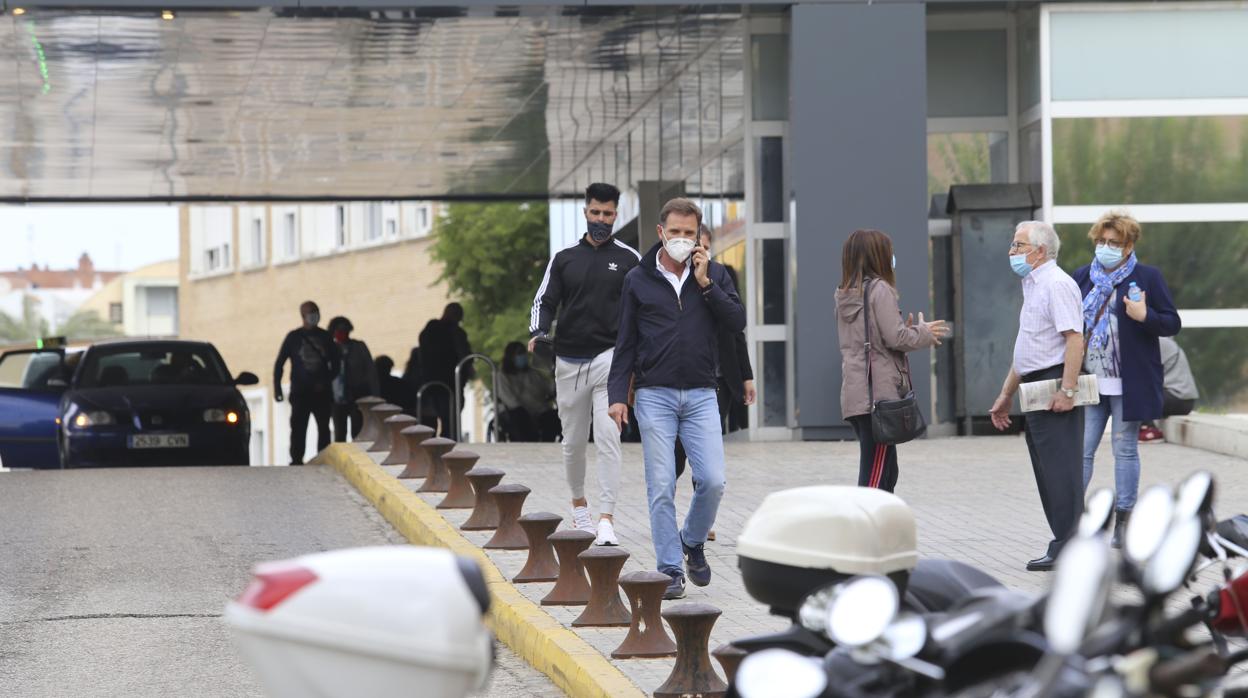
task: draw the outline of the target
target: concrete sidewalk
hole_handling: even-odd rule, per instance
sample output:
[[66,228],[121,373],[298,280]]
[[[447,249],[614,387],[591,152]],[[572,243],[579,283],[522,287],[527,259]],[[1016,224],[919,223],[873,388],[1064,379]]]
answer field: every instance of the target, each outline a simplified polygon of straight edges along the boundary
[[[1048,575],[1023,571],[1025,561],[1042,553],[1049,538],[1022,437],[977,437],[927,440],[901,446],[898,492],[915,511],[918,522],[920,551],[924,555],[956,558],[979,566],[1017,589],[1040,591],[1048,587]],[[706,546],[715,577],[709,588],[689,587],[688,601],[710,602],[724,611],[712,634],[711,648],[738,637],[781,629],[787,624],[747,596],[736,568],[735,540],[749,515],[768,492],[789,487],[818,484],[855,484],[857,468],[857,444],[849,442],[728,443],[728,485],[716,526],[718,540]],[[556,444],[471,444],[462,447],[482,454],[481,464],[506,470],[505,483],[525,484],[533,490],[525,505],[524,512],[551,511],[570,519],[569,502],[559,448]],[[1224,517],[1241,511],[1248,495],[1242,460],[1169,444],[1141,446],[1143,466],[1141,489],[1157,482],[1174,483],[1197,467],[1211,470],[1218,479],[1218,512]],[[622,486],[616,508],[617,530],[623,547],[632,554],[624,572],[655,567],[650,541],[640,445],[625,444]],[[648,694],[667,677],[672,660],[627,660],[612,662]],[[576,633],[606,657],[623,640],[625,629],[576,629]],[[490,551],[488,555],[508,578],[520,570],[527,553]],[[1099,454],[1093,485],[1113,485],[1113,464],[1107,440]],[[580,608],[545,607],[546,611],[567,627],[580,612]],[[548,592],[552,584],[518,585],[525,597],[535,602]],[[687,509],[691,486],[687,475],[678,483],[677,512]],[[468,515],[466,511],[443,511],[444,517],[457,528]],[[489,533],[463,533],[478,547],[488,539]],[[592,508],[597,489],[591,463],[588,490]],[[433,505],[441,496],[417,495]],[[413,491],[422,480],[403,481]],[[385,470],[396,475],[402,468],[387,466]]]

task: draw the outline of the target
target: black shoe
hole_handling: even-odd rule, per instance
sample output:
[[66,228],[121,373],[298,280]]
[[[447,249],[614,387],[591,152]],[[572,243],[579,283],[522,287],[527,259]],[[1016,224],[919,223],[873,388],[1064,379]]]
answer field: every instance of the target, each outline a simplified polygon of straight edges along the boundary
[[704,587],[708,585],[712,575],[710,566],[705,557],[703,544],[692,547],[685,544],[682,536],[681,541],[684,554],[686,571],[689,579],[696,586]]
[[1044,556],[1030,561],[1026,564],[1026,571],[1038,571],[1043,572],[1052,571],[1056,559],[1051,555],[1046,553]]
[[1118,550],[1122,547],[1125,531],[1131,515],[1131,510],[1116,510],[1114,528],[1111,543],[1111,547]]
[[686,594],[685,589],[685,577],[679,573],[673,572],[668,572],[672,579],[663,596],[664,600],[673,600],[685,598]]

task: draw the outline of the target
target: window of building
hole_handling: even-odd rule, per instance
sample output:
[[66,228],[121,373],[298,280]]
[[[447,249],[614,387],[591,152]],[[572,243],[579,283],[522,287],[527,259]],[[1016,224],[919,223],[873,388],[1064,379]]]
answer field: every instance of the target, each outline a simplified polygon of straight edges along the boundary
[[381,239],[383,235],[383,217],[382,204],[379,202],[370,202],[365,205],[364,240],[368,242],[376,241]]
[[189,256],[192,276],[219,273],[230,270],[233,266],[230,246],[233,235],[233,210],[230,206],[193,206],[190,212]]
[[282,232],[281,255],[283,259],[289,260],[297,258],[299,254],[299,241],[297,219],[297,213],[293,211],[289,211],[284,213],[282,217]]
[[114,324],[121,324],[124,322],[123,307],[122,303],[109,303],[109,321]]
[[266,261],[265,238],[265,210],[261,207],[239,207],[239,218],[242,229],[240,236],[240,263],[243,268],[253,268],[263,266]]
[[335,232],[334,243],[335,247],[341,249],[347,246],[346,205],[335,205]]

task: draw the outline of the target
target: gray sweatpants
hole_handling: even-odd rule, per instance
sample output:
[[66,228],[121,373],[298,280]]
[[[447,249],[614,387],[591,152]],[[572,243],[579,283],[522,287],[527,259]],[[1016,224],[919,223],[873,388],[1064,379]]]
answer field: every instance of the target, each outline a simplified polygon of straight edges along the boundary
[[614,349],[609,349],[596,356],[591,362],[578,363],[557,357],[555,367],[558,409],[563,431],[562,451],[568,482],[573,499],[583,498],[585,494],[586,460],[589,431],[592,421],[594,440],[597,449],[597,470],[600,489],[600,514],[613,515],[620,476],[621,460],[620,434],[614,422],[608,414],[608,380]]

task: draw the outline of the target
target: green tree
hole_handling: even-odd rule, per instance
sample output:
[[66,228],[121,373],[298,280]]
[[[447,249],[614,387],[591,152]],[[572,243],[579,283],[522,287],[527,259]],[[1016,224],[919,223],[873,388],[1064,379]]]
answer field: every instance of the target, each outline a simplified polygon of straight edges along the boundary
[[500,361],[507,342],[527,341],[530,310],[534,294],[541,281],[548,257],[548,208],[546,204],[524,203],[453,203],[448,206],[436,229],[432,255],[443,267],[440,279],[446,281],[453,295],[461,299],[465,312],[464,327],[475,350]]
[[0,311],[0,339],[12,342],[23,342],[32,341],[49,333],[47,323],[38,311],[38,299],[30,295],[24,295],[21,318],[14,318]]
[[[1248,201],[1248,118],[1167,117],[1120,119],[1063,119],[1054,121],[1054,199],[1057,204],[1105,204],[1162,203]],[[1141,262],[1160,267],[1179,308],[1248,308],[1248,284],[1243,283],[1243,271],[1248,264],[1248,222],[1146,224],[1137,249]],[[1248,387],[1248,329],[1184,329],[1177,339],[1187,354],[1205,404],[1217,406],[1239,403]],[[1063,245],[1061,264],[1070,271],[1091,261],[1093,248],[1087,236],[1090,225],[1058,225]]]
[[54,334],[67,337],[69,339],[87,339],[102,338],[118,336],[117,328],[111,323],[101,318],[97,311],[90,310],[76,312],[57,327]]

